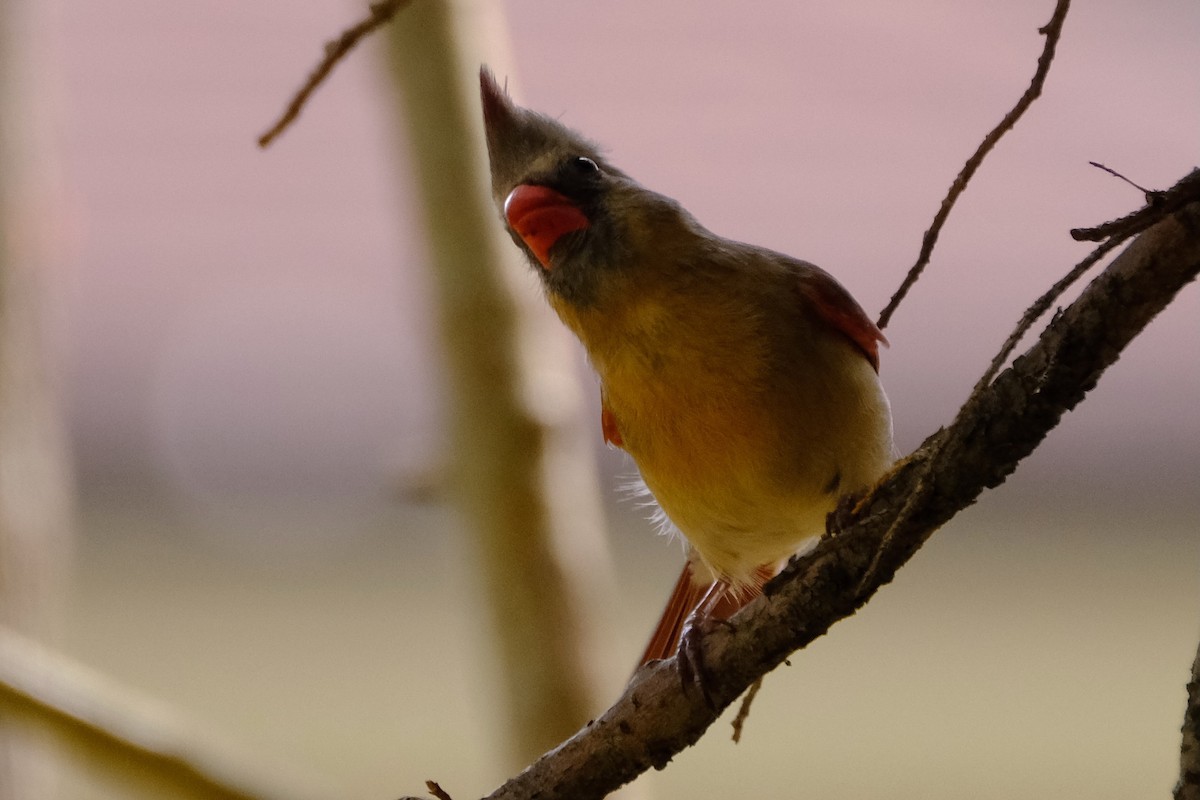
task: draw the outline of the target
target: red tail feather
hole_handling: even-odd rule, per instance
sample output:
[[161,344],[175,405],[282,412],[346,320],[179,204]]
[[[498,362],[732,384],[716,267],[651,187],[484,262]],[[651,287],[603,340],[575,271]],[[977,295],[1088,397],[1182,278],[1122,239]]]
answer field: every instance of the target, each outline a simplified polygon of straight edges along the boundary
[[[686,562],[671,594],[666,607],[640,661],[639,667],[653,660],[668,658],[675,654],[687,618],[696,609],[712,587],[714,582],[697,582],[691,562]],[[749,584],[736,590],[726,588],[716,600],[710,614],[714,619],[727,619],[760,594],[764,584],[778,572],[778,565],[762,565],[756,569]]]

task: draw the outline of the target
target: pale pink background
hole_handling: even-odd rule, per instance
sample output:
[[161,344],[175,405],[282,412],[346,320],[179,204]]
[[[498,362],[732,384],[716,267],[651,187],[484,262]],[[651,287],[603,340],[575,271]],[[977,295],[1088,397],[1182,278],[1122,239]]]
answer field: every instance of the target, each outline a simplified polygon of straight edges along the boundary
[[[84,486],[157,476],[183,492],[372,491],[394,470],[414,469],[437,452],[436,376],[423,251],[413,231],[411,199],[397,184],[409,170],[394,148],[377,43],[369,43],[335,73],[293,130],[265,153],[253,141],[312,63],[320,43],[355,16],[356,4],[210,2],[188,5],[124,2],[68,4],[61,14],[65,121],[61,133],[75,245],[68,263],[70,413]],[[550,4],[530,1],[507,4],[521,96],[604,143],[618,162],[648,185],[678,198],[714,230],[815,261],[837,274],[876,314],[915,257],[922,233],[961,162],[1027,85],[1051,4],[931,2]],[[1102,221],[1139,205],[1139,193],[1086,165],[1101,160],[1150,187],[1167,186],[1196,163],[1200,129],[1200,8],[1189,1],[1080,3],[1074,8],[1044,96],[991,157],[950,221],[928,273],[895,318],[883,364],[902,447],[909,450],[952,413],[1024,307],[1087,250],[1067,237],[1067,228]],[[1200,444],[1197,293],[1192,287],[1139,341],[1027,468],[1052,480],[1109,486],[1194,480]]]

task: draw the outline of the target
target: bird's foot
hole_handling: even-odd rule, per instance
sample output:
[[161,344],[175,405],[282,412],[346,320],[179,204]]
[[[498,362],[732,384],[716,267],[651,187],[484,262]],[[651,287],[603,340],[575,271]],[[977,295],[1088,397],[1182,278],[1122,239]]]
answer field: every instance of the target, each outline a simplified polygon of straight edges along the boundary
[[716,627],[725,627],[732,630],[734,626],[728,620],[706,616],[691,615],[684,624],[677,653],[678,668],[684,692],[688,693],[694,689],[698,690],[710,709],[717,710],[711,692],[712,678],[706,664],[703,649],[703,641]]
[[840,498],[834,510],[827,515],[825,536],[835,536],[842,530],[850,526],[857,518],[861,511],[861,503],[867,495],[863,492],[852,492],[844,495]]

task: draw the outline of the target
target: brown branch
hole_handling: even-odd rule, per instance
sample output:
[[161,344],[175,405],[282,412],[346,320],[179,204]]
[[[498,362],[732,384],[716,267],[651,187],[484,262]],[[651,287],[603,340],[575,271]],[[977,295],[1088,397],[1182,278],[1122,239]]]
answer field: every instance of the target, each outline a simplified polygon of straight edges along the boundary
[[[1106,254],[1137,233],[1192,202],[1200,201],[1200,172],[1193,172],[1182,179],[1168,191],[1143,191],[1147,198],[1147,206],[1114,222],[1090,229],[1074,229],[1071,234],[1078,240],[1090,239],[1090,236],[1075,236],[1081,230],[1096,231],[1108,229],[1107,239],[1029,307],[978,383],[973,394],[983,385],[989,383],[1030,328],[1062,294]],[[1107,167],[1096,165],[1110,172]]]
[[381,0],[369,6],[369,16],[346,30],[337,38],[326,43],[323,57],[304,83],[294,95],[283,113],[273,125],[258,138],[258,146],[265,148],[296,120],[311,95],[324,81],[336,66],[360,41],[394,17],[410,0]]
[[[977,412],[979,402],[985,391],[1021,340],[1044,313],[1063,293],[1114,248],[1124,241],[1123,237],[1112,239],[1098,247],[1074,267],[1028,308],[974,387],[957,415],[959,419]],[[917,476],[914,490],[906,499],[903,506],[876,551],[860,585],[861,590],[874,580],[881,562],[888,557],[897,531],[903,528],[914,508],[924,499],[929,486],[927,479],[933,465],[941,455],[940,448],[945,447],[949,440],[943,439],[940,444],[935,446],[926,462],[925,471]]]
[[[1138,233],[1163,215],[1172,213],[1195,200],[1200,193],[1200,180],[1194,172],[1180,181],[1170,189],[1165,191],[1152,191],[1142,190],[1146,196],[1147,204],[1142,208],[1118,219],[1090,228],[1077,228],[1070,231],[1071,236],[1078,241],[1101,241],[1117,236],[1127,237]],[[1113,172],[1102,165],[1096,165],[1107,171]],[[1129,181],[1123,176],[1117,175],[1124,180]]]
[[735,743],[739,743],[742,735],[745,723],[748,718],[752,704],[762,686],[762,677],[760,676],[749,688],[744,695],[738,712],[731,724],[733,729],[732,740]]
[[118,782],[129,795],[216,800],[261,800],[323,796],[321,792],[294,775],[289,786],[249,768],[243,755],[195,732],[146,700],[12,631],[0,628],[0,719],[48,735],[75,760]]
[[[1194,171],[1182,179],[1168,192],[1144,192],[1153,205],[1153,197],[1170,198],[1170,203],[1159,204],[1149,213],[1139,219],[1136,227],[1130,225],[1115,233],[1067,273],[1028,308],[974,387],[958,414],[958,418],[974,413],[984,390],[991,382],[1019,343],[1037,321],[1063,293],[1112,250],[1136,233],[1165,218],[1169,210],[1177,210],[1188,202],[1200,201],[1200,171]],[[881,543],[863,580],[864,585],[872,580],[880,562],[886,557],[892,543],[893,531],[905,522],[913,506],[923,498],[923,493],[928,487],[923,473],[916,481],[916,490],[907,499],[893,526]],[[935,461],[940,454],[935,451],[929,461]]]
[[1069,6],[1069,0],[1058,0],[1051,20],[1038,31],[1045,36],[1044,48],[1038,60],[1036,70],[1029,86],[1017,102],[996,127],[988,133],[960,171],[942,202],[930,228],[925,233],[917,260],[880,315],[877,324],[881,330],[887,326],[893,314],[922,273],[929,261],[941,231],[954,205],[985,158],[1005,133],[1011,130],[1024,113],[1040,95],[1052,62]]
[[[1200,271],[1200,203],[1193,204],[1146,231],[1094,278],[1075,302],[1055,317],[1033,345],[976,396],[971,410],[931,437],[853,509],[832,522],[830,534],[767,586],[766,593],[734,618],[731,628],[718,627],[704,641],[714,710],[697,693],[685,691],[674,659],[653,663],[642,669],[613,707],[489,796],[490,800],[525,798],[600,798],[652,767],[662,767],[676,754],[699,739],[720,713],[757,679],[856,610],[909,559],[935,530],[989,488],[999,485],[1085,395],[1126,346]],[[863,582],[883,541],[890,543],[870,582]]]
[[1181,759],[1180,778],[1174,790],[1174,800],[1200,800],[1200,648],[1198,648],[1196,657],[1193,663],[1190,680],[1187,685],[1188,699],[1182,729]]
[[1127,237],[1119,237],[1104,243],[1083,259],[1030,306],[994,358],[972,392],[972,397],[983,387],[990,383],[1021,340],[1034,324],[1063,293],[1106,255],[1124,241]]

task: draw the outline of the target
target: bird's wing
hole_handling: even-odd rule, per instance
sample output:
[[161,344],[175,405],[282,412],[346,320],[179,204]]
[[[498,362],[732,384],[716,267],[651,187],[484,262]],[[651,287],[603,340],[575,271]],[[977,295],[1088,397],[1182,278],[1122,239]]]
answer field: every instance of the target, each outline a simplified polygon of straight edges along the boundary
[[837,280],[820,268],[806,264],[800,275],[798,287],[801,294],[823,320],[844,335],[859,348],[875,370],[879,371],[879,344],[888,345],[887,339],[854,298]]

